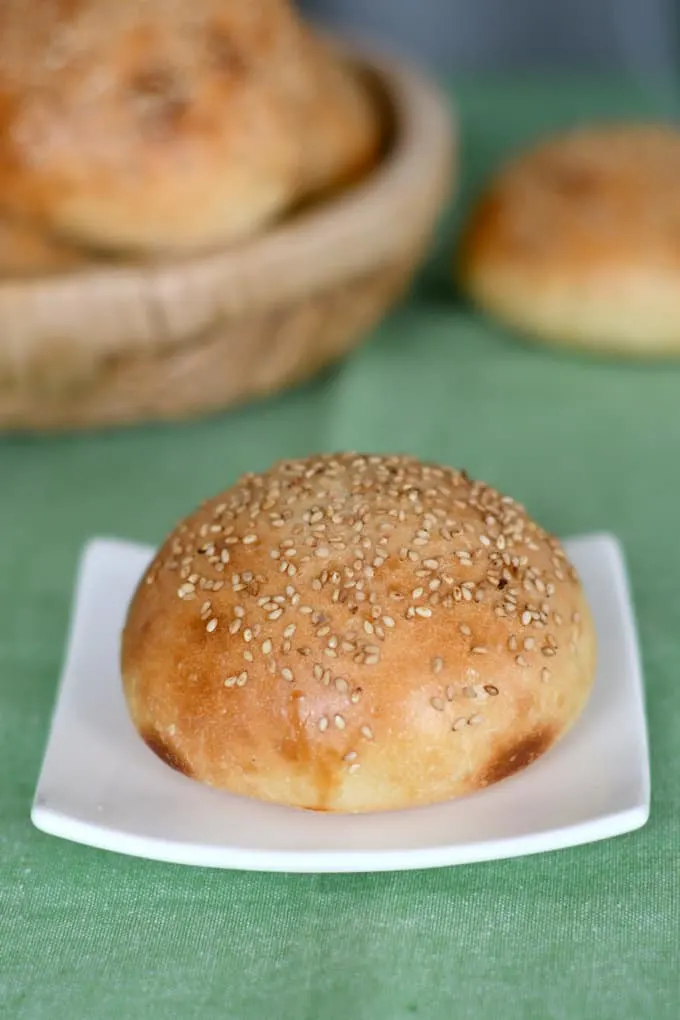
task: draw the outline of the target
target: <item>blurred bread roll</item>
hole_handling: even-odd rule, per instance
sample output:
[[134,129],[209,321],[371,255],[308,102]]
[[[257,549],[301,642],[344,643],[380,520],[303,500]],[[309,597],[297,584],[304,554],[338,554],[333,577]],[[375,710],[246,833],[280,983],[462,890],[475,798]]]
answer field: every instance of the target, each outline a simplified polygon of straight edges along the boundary
[[641,124],[609,124],[575,130],[536,145],[500,170],[483,194],[467,228],[457,258],[457,272],[464,288],[481,308],[517,332],[547,343],[606,352],[644,356],[680,353],[680,131],[671,125]]
[[331,45],[308,32],[308,54],[310,73],[316,85],[308,90],[306,106],[302,113],[303,142],[302,171],[302,197],[315,197],[353,183],[371,169],[378,160],[383,139],[377,104],[371,94],[371,87],[358,68],[345,61]]
[[[327,82],[329,111],[335,110],[334,81],[338,88],[337,112],[328,122],[353,127],[344,109],[362,110],[362,104],[341,72],[325,73],[310,33],[286,0],[139,0],[133,4],[106,0],[5,0],[0,7],[0,206],[80,244],[112,250],[184,250],[230,242],[249,235],[286,210],[305,190],[344,175],[343,158],[350,170],[356,161],[351,140],[346,155],[329,129],[329,159],[307,133],[322,123],[308,114],[324,101],[315,94]],[[313,165],[304,169],[308,151]]]
[[313,810],[356,812],[395,809],[441,801],[478,790],[513,775],[543,755],[575,721],[584,706],[594,678],[595,634],[583,589],[559,542],[537,525],[516,502],[459,471],[409,458],[340,454],[280,463],[261,475],[248,475],[180,522],[158,552],[132,600],[122,640],[122,679],[132,721],[149,748],[169,765],[192,778],[236,794]]

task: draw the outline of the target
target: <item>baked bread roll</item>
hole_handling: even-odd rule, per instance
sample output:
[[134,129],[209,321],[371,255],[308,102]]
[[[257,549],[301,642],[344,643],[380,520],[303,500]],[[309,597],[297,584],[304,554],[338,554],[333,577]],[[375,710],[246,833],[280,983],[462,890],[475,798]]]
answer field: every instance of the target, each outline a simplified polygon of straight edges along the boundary
[[359,812],[404,808],[441,801],[484,788],[524,768],[550,748],[580,714],[593,681],[596,637],[582,588],[558,541],[535,524],[518,504],[460,472],[406,458],[343,454],[277,464],[263,475],[249,475],[185,519],[168,538],[141,581],[130,608],[121,644],[124,688],[132,720],[151,750],[174,768],[213,787],[275,803],[320,811]]
[[680,352],[680,132],[669,125],[606,125],[576,130],[536,146],[501,170],[483,195],[463,239],[457,267],[462,286],[481,307],[513,329],[547,343],[628,355],[662,355]]
[[303,198],[316,198],[349,185],[364,177],[378,162],[383,142],[383,132],[377,104],[373,97],[370,84],[356,67],[348,63],[325,41],[308,32],[308,48],[307,55],[310,78],[315,84],[307,90],[301,112],[302,138],[302,176],[301,193]]
[[[309,132],[319,120],[309,119],[320,74],[313,40],[286,0],[191,0],[140,0],[134,4],[102,0],[10,0],[0,5],[0,206],[78,243],[112,251],[186,250],[230,242],[253,233],[298,200],[308,184],[304,164]],[[341,151],[339,165],[312,167],[308,183],[344,174]],[[341,88],[337,100],[340,118],[348,103]],[[337,101],[331,93],[327,98],[331,115]],[[352,165],[352,151],[344,156]]]

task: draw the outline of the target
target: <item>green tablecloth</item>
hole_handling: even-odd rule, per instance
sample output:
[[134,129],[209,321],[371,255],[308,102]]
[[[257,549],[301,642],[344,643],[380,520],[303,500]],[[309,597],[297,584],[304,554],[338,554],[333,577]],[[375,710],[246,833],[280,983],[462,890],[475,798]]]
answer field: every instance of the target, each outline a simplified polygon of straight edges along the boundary
[[[384,323],[367,345],[324,379],[277,399],[198,424],[54,440],[0,439],[0,1015],[11,1020],[185,1020],[380,1020],[502,1017],[506,1020],[676,1020],[680,1015],[680,795],[678,761],[680,719],[678,586],[680,549],[676,536],[680,493],[680,367],[615,364],[557,355],[516,343],[457,303],[447,285],[443,260],[436,254],[408,303]],[[278,876],[198,870],[121,857],[50,838],[31,829],[28,813],[49,722],[67,622],[74,569],[81,544],[101,532],[154,542],[203,496],[278,457],[340,448],[407,451],[456,464],[516,495],[549,527],[563,534],[610,528],[625,542],[636,598],[646,674],[653,771],[653,816],[644,830],[606,842],[530,858],[432,871],[364,876]],[[508,146],[583,115],[668,113],[660,94],[620,83],[512,82],[462,84],[457,94],[463,119],[465,199]],[[440,254],[453,221],[447,216],[440,235]]]

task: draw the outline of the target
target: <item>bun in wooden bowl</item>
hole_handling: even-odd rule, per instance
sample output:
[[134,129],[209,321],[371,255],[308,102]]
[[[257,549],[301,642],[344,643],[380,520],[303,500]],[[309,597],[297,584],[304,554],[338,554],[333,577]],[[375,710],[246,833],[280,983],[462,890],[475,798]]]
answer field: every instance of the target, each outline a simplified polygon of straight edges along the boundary
[[[37,279],[0,281],[0,429],[86,428],[144,420],[180,418],[219,409],[273,391],[305,377],[357,344],[406,288],[427,247],[438,214],[455,181],[454,132],[448,103],[431,85],[398,61],[356,54],[351,58],[378,96],[391,137],[380,163],[357,183],[291,213],[284,221],[237,245],[204,254],[107,265]],[[323,167],[318,162],[313,176],[317,183],[323,179]]]
[[7,211],[76,244],[122,253],[188,251],[232,242],[255,233],[308,192],[370,167],[380,141],[372,106],[351,73],[302,21],[288,0],[191,0],[145,0],[141,3],[117,3],[110,0],[8,0],[0,6],[0,204]]
[[262,475],[249,475],[186,518],[169,536],[140,583],[130,608],[121,645],[124,687],[132,721],[152,751],[187,776],[235,794],[318,811],[359,812],[406,808],[445,800],[481,789],[525,768],[553,745],[578,717],[590,692],[595,670],[595,633],[583,590],[559,542],[537,525],[516,502],[457,471],[408,458],[341,454],[280,463]]

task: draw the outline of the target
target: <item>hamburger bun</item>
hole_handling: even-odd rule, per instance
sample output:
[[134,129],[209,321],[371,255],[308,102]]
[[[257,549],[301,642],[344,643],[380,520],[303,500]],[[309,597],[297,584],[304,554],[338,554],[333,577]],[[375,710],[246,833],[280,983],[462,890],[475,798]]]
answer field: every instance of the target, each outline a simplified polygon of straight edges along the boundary
[[[0,207],[80,244],[112,251],[155,252],[193,249],[231,242],[252,234],[299,200],[306,188],[325,178],[328,183],[368,160],[368,150],[377,149],[378,125],[343,73],[325,69],[312,36],[286,0],[191,0],[142,0],[133,4],[99,0],[8,0],[0,5]],[[324,103],[343,140],[332,138],[327,161],[310,140]],[[329,75],[336,82],[321,99],[315,94]],[[308,146],[318,166],[304,167]]]
[[501,170],[483,194],[467,228],[457,260],[458,275],[464,289],[480,307],[512,329],[546,343],[596,351],[643,356],[677,354],[680,347],[680,132],[671,126],[651,125],[606,125],[576,130],[545,142],[523,154]]
[[316,811],[361,812],[404,808],[445,800],[482,789],[528,766],[555,743],[580,714],[594,679],[595,635],[583,590],[559,542],[534,523],[517,503],[461,472],[407,458],[341,454],[280,463],[264,474],[244,476],[234,487],[202,505],[174,529],[142,579],[130,607],[122,642],[122,673],[131,719],[151,751],[187,776],[232,793]]
[[347,61],[328,43],[308,32],[308,57],[310,74],[315,83],[306,93],[304,110],[300,111],[303,126],[302,149],[302,174],[301,195],[303,199],[318,198],[352,184],[363,177],[377,164],[383,144],[383,133],[378,101],[371,84],[358,68]]

